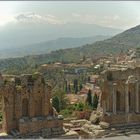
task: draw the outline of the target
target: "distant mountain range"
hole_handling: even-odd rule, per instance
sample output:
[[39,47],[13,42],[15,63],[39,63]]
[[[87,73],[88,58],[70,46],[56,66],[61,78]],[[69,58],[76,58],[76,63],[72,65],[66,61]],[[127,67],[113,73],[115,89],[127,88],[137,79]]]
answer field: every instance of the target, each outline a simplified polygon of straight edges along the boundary
[[81,46],[86,44],[93,43],[97,41],[105,40],[106,39],[110,37],[111,36],[103,36],[99,35],[101,36],[86,37],[82,38],[57,38],[59,39],[43,42],[38,43],[20,47],[19,48],[17,47],[13,47],[6,49],[2,49],[0,52],[0,58],[10,58],[21,57],[29,55],[33,55],[40,54],[51,53],[49,52],[61,49],[73,48]]
[[[83,57],[85,54],[85,56],[89,56],[94,58],[94,56],[112,55],[114,55],[118,54],[123,51],[124,52],[131,48],[136,48],[140,47],[140,25],[139,25],[135,27],[134,27],[123,32],[115,36],[108,39],[102,41],[98,41],[94,43],[90,44],[84,45],[81,47],[69,49],[55,51],[48,55],[46,53],[46,57],[50,58],[54,58],[54,61],[59,60],[59,61],[63,60],[68,61],[76,61]],[[57,56],[57,60],[56,58]]]
[[82,47],[66,49],[56,50],[58,51],[52,51],[51,53],[47,54],[38,55],[30,56],[20,58],[1,60],[0,63],[0,70],[9,69],[12,67],[16,68],[14,69],[19,69],[21,66],[23,70],[24,68],[22,67],[26,66],[30,66],[29,67],[42,64],[44,63],[51,62],[61,61],[66,62],[78,62],[84,56],[92,56],[90,57],[98,56],[109,55],[113,54],[114,55],[118,54],[122,51],[126,52],[128,49],[132,48],[136,48],[140,47],[140,25],[125,31],[115,36],[110,38],[103,41],[98,41],[92,44],[83,45]]
[[11,49],[20,48],[24,46],[28,46],[30,44],[37,44],[40,42],[46,42],[51,40],[55,40],[61,37],[67,37],[80,38],[96,36],[100,35],[107,36],[112,36],[117,34],[123,31],[124,30],[120,29],[105,27],[94,24],[76,23],[56,24],[50,24],[46,21],[44,22],[29,21],[32,19],[26,18],[26,23],[24,18],[24,20],[22,20],[20,19],[24,17],[22,16],[21,15],[19,19],[19,16],[16,23],[8,23],[3,27],[4,26],[0,26],[0,51],[4,49]]

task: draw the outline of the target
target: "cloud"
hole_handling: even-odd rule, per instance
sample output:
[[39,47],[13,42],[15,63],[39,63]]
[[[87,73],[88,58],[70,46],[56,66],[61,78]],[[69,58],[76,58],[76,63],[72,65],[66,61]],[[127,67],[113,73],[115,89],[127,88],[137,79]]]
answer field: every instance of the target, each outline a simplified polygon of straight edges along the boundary
[[121,28],[119,27],[125,28],[129,25],[128,24],[133,26],[135,23],[136,21],[139,25],[140,18],[139,16],[136,20],[136,17],[133,21],[132,19],[131,21],[126,18],[122,18],[118,15],[110,15],[98,16],[94,14],[88,14],[90,13],[85,14],[79,13],[74,13],[70,15],[59,17],[54,15],[48,14],[44,14],[44,15],[36,13],[30,12],[27,12],[23,13],[18,13],[13,15],[11,14],[5,15],[2,13],[0,13],[0,27],[1,25],[12,24],[19,23],[23,24],[27,24],[29,23],[30,25],[35,24],[46,24],[59,25],[75,23],[88,24],[96,24],[101,26],[112,27]]
[[99,17],[98,20],[98,24],[101,25],[108,27],[120,28],[122,26],[125,19],[123,17],[123,19],[119,17],[121,16],[115,15],[111,15],[113,16],[109,15],[111,16],[106,15],[108,16]]
[[136,20],[139,21],[140,21],[140,17],[137,17]]
[[41,23],[56,24],[65,24],[65,22],[63,20],[59,19],[53,15],[43,15],[32,13],[25,13],[21,14],[17,14],[19,15],[15,16],[15,18],[18,22],[27,23]]
[[117,15],[116,14],[113,18],[113,20],[119,20],[121,18]]
[[108,20],[108,22],[113,21],[120,20],[120,17],[117,15],[113,15],[115,16],[105,16],[104,15],[103,20],[107,22]]
[[3,26],[10,22],[15,22],[15,17],[14,19],[13,15],[5,15],[7,14],[4,15],[0,13],[0,26]]
[[56,15],[51,15],[49,14],[43,15],[31,12],[28,12],[24,13],[19,13],[14,15],[6,16],[8,15],[1,16],[0,14],[0,25],[5,25],[7,23],[21,23],[26,24],[30,23],[37,24],[39,23],[40,24],[44,23],[47,24],[62,25],[68,23],[68,24],[78,22],[78,23],[87,24],[96,24],[108,26],[112,25],[115,22],[113,21],[117,22],[120,18],[119,16],[115,15],[111,17],[112,16],[105,16],[103,17],[97,16],[93,14],[84,14],[74,13],[70,16],[64,17],[62,18],[54,16]]
[[82,16],[81,15],[76,13],[73,13],[72,16],[77,18],[78,16],[78,18]]
[[92,14],[81,14],[73,13],[72,16],[72,20],[75,21],[82,23],[90,24],[94,24],[96,19],[96,15]]

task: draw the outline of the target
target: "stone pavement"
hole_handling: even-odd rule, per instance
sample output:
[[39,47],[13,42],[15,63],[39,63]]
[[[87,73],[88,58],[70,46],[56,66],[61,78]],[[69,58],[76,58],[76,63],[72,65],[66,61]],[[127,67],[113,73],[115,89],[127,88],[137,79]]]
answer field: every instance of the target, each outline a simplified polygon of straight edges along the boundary
[[[140,140],[140,134],[133,134],[135,135],[130,135],[124,136],[126,135],[122,136],[111,137],[105,138],[100,138],[96,140]],[[93,138],[93,140],[94,140],[94,139]]]

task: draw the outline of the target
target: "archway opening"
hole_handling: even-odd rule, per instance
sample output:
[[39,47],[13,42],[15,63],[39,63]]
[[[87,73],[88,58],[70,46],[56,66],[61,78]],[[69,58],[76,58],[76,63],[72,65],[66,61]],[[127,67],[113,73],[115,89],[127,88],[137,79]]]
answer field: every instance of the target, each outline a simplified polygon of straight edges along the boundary
[[28,109],[29,104],[28,99],[27,100],[26,98],[22,100],[22,116],[25,117],[29,116],[29,107]]
[[117,90],[116,97],[116,107],[117,111],[121,111],[121,93],[118,91]]
[[131,112],[135,111],[134,110],[135,103],[133,101],[134,97],[133,97],[131,92],[129,90],[129,111]]
[[35,116],[42,116],[42,98],[38,98],[35,102]]

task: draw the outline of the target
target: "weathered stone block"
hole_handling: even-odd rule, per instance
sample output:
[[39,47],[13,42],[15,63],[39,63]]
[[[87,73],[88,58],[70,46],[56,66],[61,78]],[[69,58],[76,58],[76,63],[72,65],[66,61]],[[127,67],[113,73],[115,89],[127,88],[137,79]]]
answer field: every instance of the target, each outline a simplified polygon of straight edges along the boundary
[[110,124],[106,122],[100,122],[99,124],[102,128],[106,129],[109,128]]

